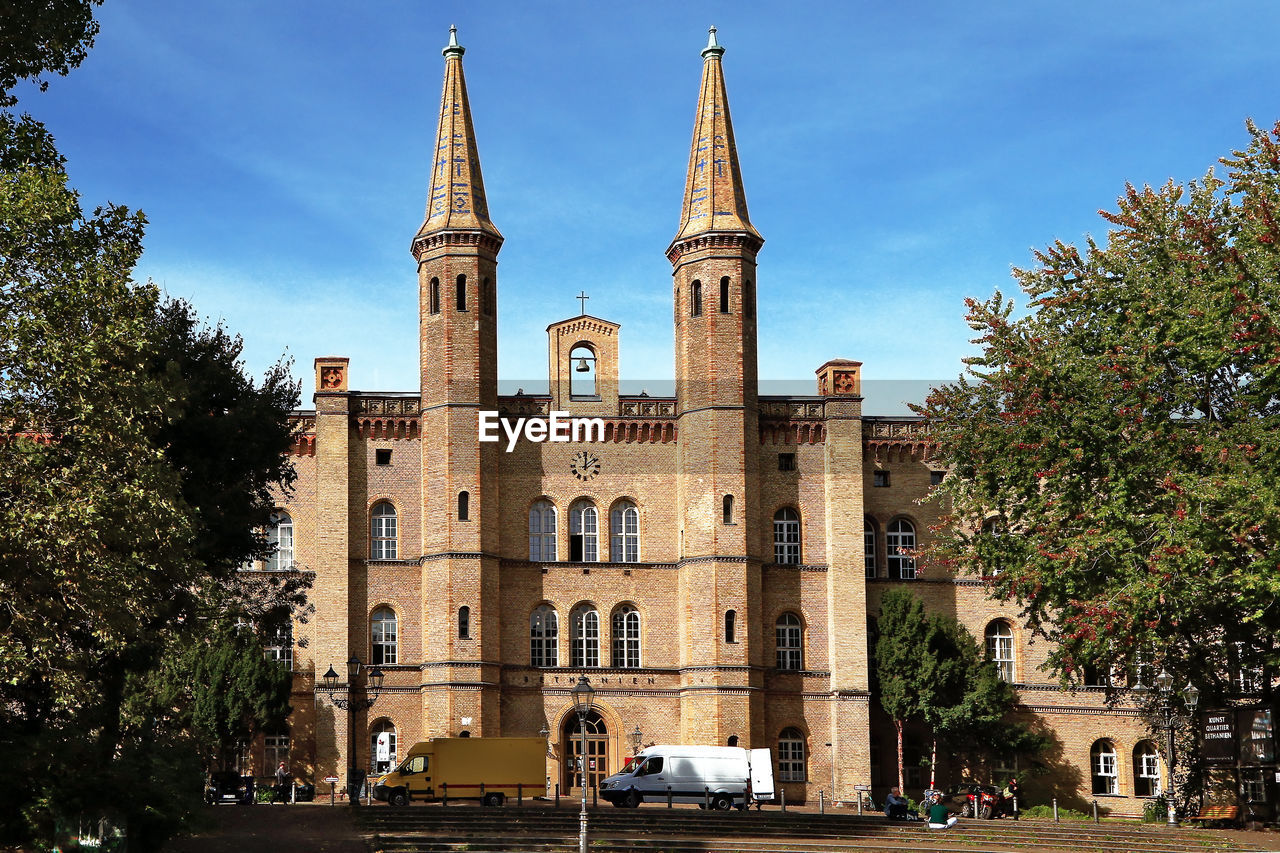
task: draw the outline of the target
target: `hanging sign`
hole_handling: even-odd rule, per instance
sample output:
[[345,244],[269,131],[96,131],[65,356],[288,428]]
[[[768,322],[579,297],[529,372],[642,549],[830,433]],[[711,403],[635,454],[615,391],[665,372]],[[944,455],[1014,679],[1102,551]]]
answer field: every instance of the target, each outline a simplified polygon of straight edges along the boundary
[[1207,765],[1233,765],[1236,761],[1235,710],[1211,710],[1204,713],[1202,758]]

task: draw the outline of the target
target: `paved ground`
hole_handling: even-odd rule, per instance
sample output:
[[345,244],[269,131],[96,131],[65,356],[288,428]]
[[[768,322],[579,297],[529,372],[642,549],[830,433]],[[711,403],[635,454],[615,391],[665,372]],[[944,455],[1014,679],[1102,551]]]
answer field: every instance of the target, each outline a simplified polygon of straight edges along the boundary
[[[371,853],[367,840],[356,827],[349,807],[342,805],[331,807],[327,802],[306,804],[241,806],[231,804],[205,807],[206,828],[189,837],[172,840],[164,853],[313,853]],[[1213,833],[1246,848],[1280,852],[1280,833],[1219,830]],[[816,807],[793,808],[789,811],[816,812]],[[371,808],[386,808],[380,805]]]
[[192,836],[173,840],[165,849],[167,853],[333,853],[368,853],[369,847],[354,825],[349,806],[330,807],[327,803],[241,806],[233,804],[206,806],[204,814],[208,819],[208,827]]

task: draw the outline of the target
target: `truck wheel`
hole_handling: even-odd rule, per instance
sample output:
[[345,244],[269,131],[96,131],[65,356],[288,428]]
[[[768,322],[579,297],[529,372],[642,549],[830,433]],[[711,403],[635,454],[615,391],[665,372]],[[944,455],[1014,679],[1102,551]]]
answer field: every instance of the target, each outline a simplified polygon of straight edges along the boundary
[[642,798],[638,791],[634,790],[630,790],[625,799],[625,806],[628,808],[637,808],[641,804]]
[[993,818],[994,814],[992,806],[988,804],[981,807],[979,814],[979,818],[986,820]]
[[719,811],[729,811],[732,807],[732,798],[725,794],[717,794],[712,799],[712,809]]
[[388,796],[388,801],[389,805],[398,807],[407,806],[409,802],[408,793],[403,789],[394,789]]
[[503,804],[504,796],[500,793],[487,793],[483,800],[483,805],[490,807],[499,807]]

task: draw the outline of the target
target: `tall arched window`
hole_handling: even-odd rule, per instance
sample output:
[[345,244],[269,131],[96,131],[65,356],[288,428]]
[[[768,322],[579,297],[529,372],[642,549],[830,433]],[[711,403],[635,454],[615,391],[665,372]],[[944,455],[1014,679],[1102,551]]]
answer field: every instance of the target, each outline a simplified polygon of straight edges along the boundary
[[[373,724],[370,729],[370,754],[373,758],[375,772],[381,773],[388,772],[395,764],[397,760],[397,735],[395,726],[389,719],[383,718]],[[380,758],[379,744],[381,740],[386,743],[385,758]]]
[[557,528],[556,509],[550,501],[538,500],[531,506],[529,516],[529,559],[533,562],[552,562],[557,560],[556,537]]
[[573,504],[570,509],[570,551],[569,560],[575,562],[598,562],[598,510],[589,499],[581,499]]
[[530,619],[530,637],[531,667],[558,667],[558,618],[556,612],[551,606],[544,604],[534,610]]
[[1158,796],[1161,792],[1160,757],[1156,746],[1150,740],[1144,740],[1135,745],[1133,762],[1134,774],[1134,795],[1141,797]]
[[725,643],[736,643],[736,611],[731,609],[726,611],[724,620],[725,624]]
[[1095,742],[1091,749],[1092,790],[1094,794],[1118,794],[1118,782],[1117,757],[1113,743],[1107,739],[1102,739]]
[[619,501],[614,507],[611,513],[611,561],[616,563],[625,562],[638,562],[639,557],[638,540],[638,508],[629,501]]
[[482,280],[482,295],[483,313],[487,316],[493,316],[495,312],[496,302],[494,295],[494,290],[491,279],[485,276]]
[[730,494],[723,495],[722,506],[722,520],[725,525],[729,525],[734,523],[734,496]]
[[876,536],[876,530],[870,519],[864,519],[864,557],[865,575],[868,579],[877,577]]
[[720,313],[725,314],[730,313],[730,281],[729,277],[722,277],[720,280],[720,290],[719,309]]
[[697,317],[702,315],[702,285],[700,280],[692,280],[690,287],[690,316]]
[[909,554],[916,546],[915,528],[907,519],[895,519],[888,527],[886,539],[887,547],[889,577],[896,579],[916,579],[916,566],[914,557]]
[[438,278],[432,278],[429,287],[429,314],[440,314],[440,283]]
[[751,318],[755,316],[755,296],[753,283],[749,280],[744,280],[742,286],[742,312],[745,317]]
[[571,399],[592,400],[600,399],[599,395],[597,354],[594,348],[584,343],[579,343],[572,347],[569,354],[569,387]]
[[575,609],[571,616],[572,633],[571,638],[571,665],[575,667],[600,667],[599,647],[600,635],[599,615],[593,606],[585,604]]
[[612,618],[612,666],[616,668],[640,668],[640,616],[634,605],[624,604],[615,609]]
[[373,508],[371,514],[371,527],[370,558],[376,560],[392,560],[397,558],[397,520],[396,509],[388,502],[384,501],[376,504]]
[[775,626],[776,664],[778,669],[787,670],[803,670],[803,628],[801,620],[795,613],[785,612],[778,619]]
[[282,510],[274,514],[271,519],[271,524],[267,532],[267,540],[268,546],[275,548],[266,559],[265,566],[267,570],[293,569],[295,564],[293,554],[294,548],[293,525],[291,517],[288,513]]
[[775,563],[787,565],[798,565],[801,561],[801,540],[799,515],[795,509],[788,507],[784,507],[775,514],[773,523],[774,533]]
[[1015,665],[1013,635],[1012,629],[1008,623],[1002,620],[994,620],[988,624],[985,633],[986,648],[987,658],[994,663],[1001,679],[1011,683],[1015,681]]
[[458,521],[469,521],[469,491],[462,491],[458,494],[457,503],[457,517]]
[[388,607],[379,607],[373,612],[371,620],[371,665],[396,664],[398,659],[398,647],[397,618],[394,610]]
[[463,312],[467,311],[467,301],[466,276],[461,274],[456,277],[456,310]]
[[458,635],[459,639],[470,639],[470,607],[464,605],[458,609]]
[[779,735],[778,742],[778,780],[784,782],[803,782],[807,779],[805,737],[799,729],[792,727],[784,729]]

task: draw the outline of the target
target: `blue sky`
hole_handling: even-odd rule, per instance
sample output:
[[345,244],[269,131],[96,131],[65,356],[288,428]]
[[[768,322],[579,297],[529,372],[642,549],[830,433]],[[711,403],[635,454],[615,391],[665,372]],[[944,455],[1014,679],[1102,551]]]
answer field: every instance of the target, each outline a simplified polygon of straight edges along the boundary
[[457,24],[492,218],[507,239],[499,263],[499,377],[532,389],[545,382],[547,324],[578,313],[577,292],[589,293],[588,312],[620,322],[622,378],[659,393],[673,375],[670,266],[663,253],[676,230],[707,26],[717,25],[752,221],[767,240],[759,259],[760,375],[812,392],[814,369],[834,356],[863,360],[872,412],[901,412],[899,387],[877,381],[954,379],[969,348],[962,299],[1015,289],[1008,272],[1046,242],[1106,234],[1096,210],[1111,207],[1126,180],[1139,184],[1198,178],[1220,156],[1246,144],[1245,116],[1268,125],[1278,118],[1280,4],[1160,2],[985,3],[869,2],[340,2],[336,0],[175,3],[157,0],[106,0],[96,45],[83,65],[44,94],[23,90],[21,106],[50,126],[88,207],[110,200],[143,210],[151,220],[139,272],[245,336],[247,367],[257,375],[282,353],[291,354],[309,407],[314,356],[350,356],[353,389],[416,390],[418,294],[409,243],[422,218],[449,24]]

